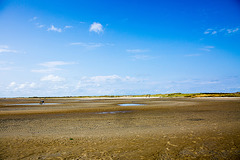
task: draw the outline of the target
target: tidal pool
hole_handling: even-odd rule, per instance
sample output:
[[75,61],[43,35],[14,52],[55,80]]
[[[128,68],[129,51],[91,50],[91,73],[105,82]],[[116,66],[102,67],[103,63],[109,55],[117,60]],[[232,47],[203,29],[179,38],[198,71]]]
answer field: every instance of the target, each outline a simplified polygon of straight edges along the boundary
[[95,114],[111,114],[124,113],[129,113],[133,111],[110,111],[108,112],[99,112]]

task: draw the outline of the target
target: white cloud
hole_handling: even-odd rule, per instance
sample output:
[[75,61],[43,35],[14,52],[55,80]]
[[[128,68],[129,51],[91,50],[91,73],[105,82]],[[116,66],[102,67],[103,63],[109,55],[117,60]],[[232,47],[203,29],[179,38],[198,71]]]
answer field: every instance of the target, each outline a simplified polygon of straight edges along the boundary
[[49,73],[61,70],[63,69],[57,68],[48,68],[46,69],[32,69],[31,72],[42,73]]
[[106,84],[117,82],[135,81],[136,79],[132,77],[128,76],[123,77],[116,75],[109,75],[107,76],[100,76],[86,77],[82,77],[81,82],[81,83],[90,84],[99,84],[108,83]]
[[8,87],[12,87],[16,85],[16,81],[15,83],[14,81],[10,83]]
[[36,83],[33,82],[29,84],[30,88],[32,88],[36,87]]
[[40,81],[37,83],[33,82],[29,82],[19,83],[14,81],[10,81],[5,87],[1,83],[0,88],[0,97],[17,97],[22,96],[26,97],[39,96],[43,97],[50,96],[66,96],[89,95],[121,95],[140,94],[144,94],[167,93],[180,92],[184,93],[189,92],[196,92],[194,93],[203,92],[235,92],[239,90],[239,76],[229,77],[220,77],[213,79],[206,79],[201,77],[200,79],[161,79],[153,81],[150,79],[146,78],[146,75],[141,75],[145,79],[139,78],[141,79],[127,76],[114,75],[101,76],[85,77],[81,78],[78,82],[74,81],[51,82],[47,81]]
[[38,18],[36,17],[33,18],[29,21],[34,21],[35,26],[39,28],[44,28],[46,26],[42,24],[41,24],[35,20]]
[[38,29],[39,28],[41,28],[45,27],[45,25],[39,24],[37,24]]
[[34,21],[37,20],[38,17],[34,16],[34,17],[30,19],[30,21]]
[[77,42],[73,42],[75,43],[70,43],[70,45],[76,45],[87,48],[87,49],[91,49],[107,46],[114,46],[114,44],[110,43],[89,43]]
[[209,34],[212,30],[213,29],[208,29],[203,33],[205,34]]
[[0,48],[6,48],[4,49],[10,48],[6,45],[0,45]]
[[236,29],[227,29],[227,31],[229,34],[232,33],[239,31],[239,28],[234,28]]
[[50,29],[49,27],[47,31],[51,31],[62,32],[62,29],[61,28],[57,28],[52,25],[51,25]]
[[92,31],[95,32],[99,34],[101,32],[103,32],[103,28],[102,24],[101,24],[97,22],[93,22],[95,23],[91,24],[89,31],[92,32]]
[[232,29],[227,29],[228,34],[229,33],[232,33]]
[[209,49],[216,48],[214,46],[206,46],[204,47]]
[[86,77],[82,77],[75,87],[75,91],[79,92],[80,91],[86,93],[84,94],[93,95],[101,95],[114,94],[118,94],[122,92],[124,90],[131,90],[131,87],[135,86],[139,86],[139,83],[140,81],[133,77],[127,76],[123,77],[118,75],[109,75],[105,76],[100,76]]
[[132,53],[136,54],[132,56],[134,60],[146,60],[152,58],[148,55],[140,54],[137,53],[142,53],[149,52],[149,50],[145,49],[127,49],[126,52]]
[[13,68],[12,69],[12,64],[15,64],[12,62],[4,61],[0,61],[0,70],[4,71],[8,70],[12,70]]
[[96,83],[109,81],[122,80],[122,78],[120,76],[116,75],[111,75],[109,76],[98,76],[90,77],[89,81],[94,82]]
[[235,32],[239,31],[239,28],[237,28],[232,31]]
[[117,75],[113,74],[115,75],[100,76],[86,77],[82,77],[79,82],[75,87],[74,92],[79,93],[85,93],[85,95],[107,95],[116,94],[114,95],[121,94],[135,94],[136,92],[136,90],[143,90],[144,86],[140,87],[142,89],[139,89],[139,86],[143,84],[144,80],[142,79],[138,79],[133,77],[127,76],[121,76]]
[[199,49],[201,50],[209,52],[216,47],[213,46],[206,46],[202,48]]
[[221,32],[222,32],[226,29],[224,28],[223,28],[218,31]]
[[47,81],[58,82],[66,80],[62,77],[52,75],[48,75],[48,76],[43,77],[42,76],[41,81]]
[[101,47],[106,45],[102,43],[88,43],[76,42],[74,43],[69,44],[72,45],[77,45],[88,48],[96,48]]
[[200,56],[202,54],[189,54],[187,55],[184,56],[191,57]]
[[10,67],[0,67],[0,70],[3,71],[12,70],[12,68]]
[[212,35],[217,34],[217,31],[214,31],[211,33]]
[[0,53],[8,53],[6,52],[11,53],[15,53],[18,51],[10,49],[9,50],[9,46],[5,45],[0,45]]
[[214,84],[221,83],[218,81],[202,81],[200,82],[196,82],[196,84],[205,85]]
[[26,84],[24,83],[25,84],[20,84],[18,88],[21,89],[25,88]]
[[[208,34],[214,35],[218,33],[216,30],[210,29],[208,29],[203,33],[207,35]],[[220,32],[220,31],[219,30],[219,32]]]
[[133,55],[135,56],[131,56],[136,60],[146,60],[152,58],[150,56],[146,55]]
[[219,29],[212,30],[214,29],[208,29],[203,33],[205,34],[216,35],[214,34],[222,33],[229,34],[234,33],[239,31],[239,27],[236,28],[228,29],[225,28]]
[[239,31],[239,28],[237,28],[232,31],[235,32]]
[[39,65],[51,68],[53,67],[60,66],[64,65],[75,64],[74,62],[70,62],[58,61],[50,61],[48,62],[40,63]]
[[57,61],[50,61],[49,62],[39,63],[41,64],[38,64],[42,66],[46,68],[38,69],[32,69],[31,72],[42,73],[49,73],[59,71],[64,69],[58,68],[56,67],[66,65],[76,64],[75,62],[71,62]]
[[7,88],[8,90],[15,91],[19,90],[26,89],[26,88],[31,89],[36,87],[36,83],[35,82],[29,83],[30,82],[20,83],[21,84],[14,82],[16,81],[14,81],[10,83]]
[[177,82],[173,82],[177,84],[178,83],[182,84],[185,83],[189,83],[201,85],[210,84],[216,84],[220,82],[217,80],[207,80],[193,79],[189,79],[185,80],[182,80],[181,82],[181,80]]
[[120,76],[116,75],[110,75],[108,76],[100,76],[86,77],[82,77],[80,81],[78,83],[76,87],[77,88],[82,88],[87,89],[85,88],[99,87],[103,85],[109,85],[114,83],[118,81],[118,82],[122,81],[122,78]]
[[203,33],[205,34],[209,34],[213,35],[217,34],[217,31],[212,29],[208,29]]
[[72,26],[66,26],[63,28],[68,29],[72,28]]
[[148,52],[150,50],[142,49],[127,49],[126,51],[130,53],[141,53]]

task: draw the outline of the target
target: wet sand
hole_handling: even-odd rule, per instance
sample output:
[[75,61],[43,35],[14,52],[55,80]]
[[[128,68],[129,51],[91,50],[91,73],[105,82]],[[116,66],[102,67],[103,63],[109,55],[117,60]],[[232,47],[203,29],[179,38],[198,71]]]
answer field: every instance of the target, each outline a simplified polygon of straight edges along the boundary
[[[31,103],[38,103],[40,99],[22,98],[3,99],[0,99],[0,159],[125,159],[233,159],[240,159],[240,98],[138,98],[94,99],[77,99],[71,98],[45,99],[46,105],[25,105]],[[118,104],[145,104],[137,106],[119,106]]]

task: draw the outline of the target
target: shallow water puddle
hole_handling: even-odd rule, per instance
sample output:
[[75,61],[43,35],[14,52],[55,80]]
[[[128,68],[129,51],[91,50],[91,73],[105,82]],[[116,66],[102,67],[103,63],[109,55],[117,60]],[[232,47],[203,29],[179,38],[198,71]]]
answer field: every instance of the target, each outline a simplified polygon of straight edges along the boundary
[[136,106],[143,105],[145,104],[117,104],[120,106]]
[[129,113],[133,111],[110,111],[108,112],[99,112],[95,114],[111,114],[124,113]]

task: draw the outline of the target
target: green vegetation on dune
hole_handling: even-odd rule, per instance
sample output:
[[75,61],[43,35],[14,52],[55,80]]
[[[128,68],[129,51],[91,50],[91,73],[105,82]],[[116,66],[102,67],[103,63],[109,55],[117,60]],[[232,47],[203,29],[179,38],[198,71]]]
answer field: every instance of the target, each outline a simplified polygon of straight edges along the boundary
[[235,92],[237,93],[177,93],[165,94],[161,94],[151,95],[151,97],[192,97],[190,98],[199,97],[240,97],[240,92]]

